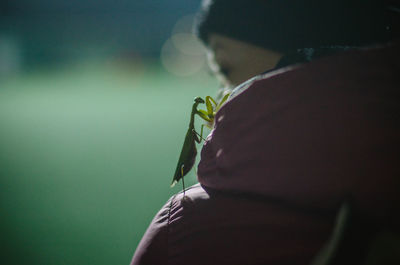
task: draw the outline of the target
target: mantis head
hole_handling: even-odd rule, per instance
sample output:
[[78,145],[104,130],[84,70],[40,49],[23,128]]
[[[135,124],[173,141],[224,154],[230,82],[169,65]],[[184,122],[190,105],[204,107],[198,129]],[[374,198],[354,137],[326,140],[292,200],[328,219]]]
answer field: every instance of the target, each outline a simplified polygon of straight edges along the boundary
[[195,103],[202,104],[206,102],[200,97],[196,97],[194,100]]

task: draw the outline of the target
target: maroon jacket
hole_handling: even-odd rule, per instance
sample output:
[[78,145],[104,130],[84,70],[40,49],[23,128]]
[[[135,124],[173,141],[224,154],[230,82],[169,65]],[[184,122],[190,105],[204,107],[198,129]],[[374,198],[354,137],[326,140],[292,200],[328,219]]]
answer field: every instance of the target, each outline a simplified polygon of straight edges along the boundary
[[400,151],[399,108],[400,60],[399,45],[391,45],[383,47],[347,52],[317,60],[303,65],[286,68],[257,77],[236,89],[234,94],[217,114],[215,126],[203,147],[198,172],[199,184],[192,187],[186,192],[187,199],[183,200],[181,193],[171,198],[155,217],[137,248],[131,264],[263,264],[284,265],[308,264],[331,235],[336,211],[343,201],[350,199],[355,210],[362,220],[382,226],[390,226],[400,221],[395,216],[399,210]]

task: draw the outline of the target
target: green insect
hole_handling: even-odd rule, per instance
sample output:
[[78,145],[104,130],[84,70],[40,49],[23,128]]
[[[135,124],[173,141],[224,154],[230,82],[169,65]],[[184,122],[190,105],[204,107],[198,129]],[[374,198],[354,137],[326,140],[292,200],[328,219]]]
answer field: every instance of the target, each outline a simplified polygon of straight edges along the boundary
[[[189,127],[187,131],[182,149],[179,158],[173,178],[171,185],[172,188],[180,179],[182,179],[183,191],[185,196],[184,176],[191,170],[194,165],[197,153],[196,142],[199,143],[204,140],[202,136],[204,124],[202,125],[200,135],[195,131],[194,122],[194,118],[196,114],[206,121],[208,122],[207,127],[210,127],[214,120],[215,115],[218,110],[227,99],[229,94],[224,96],[224,97],[218,105],[213,98],[209,96],[206,97],[206,101],[199,97],[196,97],[193,104],[190,119]],[[207,111],[203,110],[198,110],[197,108],[199,104],[203,104],[206,103]]]
[[189,128],[186,134],[184,142],[174,175],[172,180],[171,187],[172,187],[182,178],[183,190],[185,192],[184,180],[183,177],[190,171],[194,164],[197,153],[196,142],[200,144],[202,137],[201,133],[200,135],[195,131],[194,124],[194,118],[197,113],[199,116],[199,112],[196,107],[200,104],[204,104],[206,102],[201,98],[197,96],[194,101],[190,118]]

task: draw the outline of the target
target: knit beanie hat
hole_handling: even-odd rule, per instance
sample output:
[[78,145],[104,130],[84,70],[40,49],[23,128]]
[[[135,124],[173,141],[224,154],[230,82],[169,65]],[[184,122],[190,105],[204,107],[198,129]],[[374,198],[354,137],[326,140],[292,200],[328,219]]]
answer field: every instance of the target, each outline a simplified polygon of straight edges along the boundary
[[389,39],[389,29],[384,19],[383,4],[378,0],[203,0],[202,6],[197,16],[194,27],[195,34],[207,45],[210,33],[216,33],[283,53],[296,49],[314,47],[335,46],[357,46],[371,44]]

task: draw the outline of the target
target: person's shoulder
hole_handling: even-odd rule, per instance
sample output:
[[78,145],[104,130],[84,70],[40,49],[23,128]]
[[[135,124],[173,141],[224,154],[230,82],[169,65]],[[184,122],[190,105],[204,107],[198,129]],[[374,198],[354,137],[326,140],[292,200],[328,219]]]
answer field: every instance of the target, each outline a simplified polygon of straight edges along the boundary
[[291,65],[261,74],[252,78],[233,89],[228,101],[229,101],[246,91],[261,88],[275,88],[299,86],[303,85],[311,89],[320,87],[320,84],[324,84],[327,89],[331,83],[336,88],[338,83],[347,83],[353,87],[357,87],[350,80],[356,80],[358,84],[364,86],[370,83],[367,79],[385,79],[390,82],[394,83],[400,69],[400,41],[393,41],[393,42],[360,48],[356,49],[352,49],[316,59],[308,63]]
[[177,234],[176,228],[177,228],[176,224],[183,217],[183,208],[186,213],[188,208],[196,208],[194,202],[205,198],[203,189],[198,184],[187,189],[184,196],[182,191],[174,195],[165,203],[154,217],[142,238],[136,250],[131,262],[131,265],[142,264],[163,264],[167,263],[173,239],[171,241],[171,235]]
[[300,66],[298,65],[289,65],[291,66],[284,67],[271,71],[267,73],[258,75],[246,81],[232,89],[232,91],[229,96],[228,101],[232,100],[234,98],[251,87],[259,84],[279,76],[283,74],[287,73],[296,69]]

